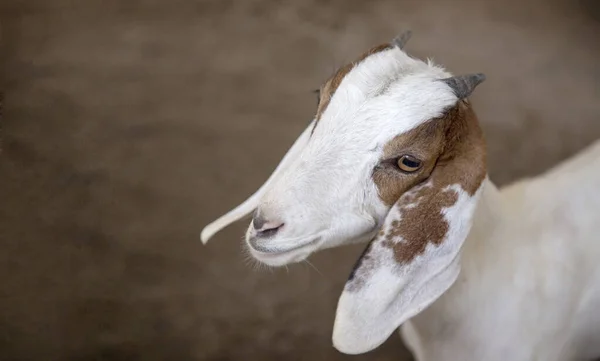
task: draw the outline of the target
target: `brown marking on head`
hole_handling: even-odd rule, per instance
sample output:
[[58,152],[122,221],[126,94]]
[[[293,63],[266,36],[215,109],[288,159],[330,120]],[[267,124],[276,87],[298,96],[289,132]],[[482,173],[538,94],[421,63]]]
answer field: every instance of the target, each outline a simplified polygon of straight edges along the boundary
[[443,209],[454,205],[458,199],[458,194],[452,190],[444,190],[448,186],[457,184],[471,196],[478,190],[486,175],[486,155],[483,135],[474,112],[466,101],[460,101],[457,105],[448,111],[443,116],[429,121],[411,131],[397,136],[384,147],[384,159],[393,159],[408,153],[420,159],[424,163],[420,171],[410,174],[403,174],[393,169],[379,169],[374,172],[373,177],[381,198],[385,203],[399,208],[401,218],[391,223],[390,230],[384,235],[378,235],[377,239],[384,239],[384,245],[393,249],[396,260],[400,263],[408,263],[425,251],[427,244],[432,243],[438,245],[445,239],[449,226],[442,213]]
[[383,44],[372,48],[363,54],[354,61],[339,68],[322,86],[320,90],[320,97],[316,115],[316,124],[329,104],[332,97],[346,75],[358,64],[369,56],[374,54],[391,48],[394,45],[388,44]]

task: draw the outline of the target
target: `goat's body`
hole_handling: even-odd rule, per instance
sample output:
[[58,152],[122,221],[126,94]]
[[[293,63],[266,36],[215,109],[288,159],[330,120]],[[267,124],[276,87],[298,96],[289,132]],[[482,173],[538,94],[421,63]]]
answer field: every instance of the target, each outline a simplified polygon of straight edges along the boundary
[[488,182],[476,213],[473,228],[463,247],[461,273],[454,285],[431,306],[402,326],[401,336],[418,361],[444,360],[449,361],[530,361],[589,360],[600,355],[600,140],[579,154],[538,177],[521,181],[498,190]]

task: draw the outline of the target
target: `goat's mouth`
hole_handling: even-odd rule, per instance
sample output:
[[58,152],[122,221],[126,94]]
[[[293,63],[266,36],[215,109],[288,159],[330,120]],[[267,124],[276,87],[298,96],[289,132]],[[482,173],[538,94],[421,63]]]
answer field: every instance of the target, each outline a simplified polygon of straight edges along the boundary
[[299,244],[295,241],[293,246],[286,244],[275,244],[271,245],[247,241],[246,243],[251,255],[259,261],[272,266],[280,266],[291,263],[302,261],[318,248],[317,245],[322,237],[319,236],[306,242],[302,242]]

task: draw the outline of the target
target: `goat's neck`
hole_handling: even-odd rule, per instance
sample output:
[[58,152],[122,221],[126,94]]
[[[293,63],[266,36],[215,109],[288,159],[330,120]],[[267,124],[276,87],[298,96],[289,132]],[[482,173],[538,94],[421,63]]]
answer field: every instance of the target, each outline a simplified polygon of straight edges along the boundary
[[503,197],[497,187],[486,177],[484,181],[483,187],[473,218],[473,223],[470,231],[462,247],[460,260],[461,270],[457,281],[442,297],[442,301],[450,300],[451,305],[455,302],[454,297],[464,299],[460,285],[471,279],[475,275],[479,275],[484,268],[489,264],[490,259],[496,259],[506,248],[506,243],[501,235],[505,230],[505,226],[507,222],[507,216],[509,212],[505,197]]
[[[461,273],[458,279],[463,281],[474,273],[478,273],[486,264],[488,257],[495,258],[505,245],[498,236],[503,231],[506,221],[507,209],[504,198],[500,193],[497,187],[487,177],[484,181],[483,189],[474,214],[472,227],[470,232],[463,245],[461,252]],[[448,292],[450,297],[454,295],[458,297],[462,297],[458,292]],[[453,291],[457,285],[451,287],[449,291]]]
[[482,247],[490,247],[494,248],[494,241],[497,231],[501,228],[504,223],[505,215],[505,202],[495,184],[487,178],[484,181],[482,192],[474,215],[472,228],[463,246],[462,256],[462,260],[461,264],[468,267],[472,257],[477,257],[478,251]]

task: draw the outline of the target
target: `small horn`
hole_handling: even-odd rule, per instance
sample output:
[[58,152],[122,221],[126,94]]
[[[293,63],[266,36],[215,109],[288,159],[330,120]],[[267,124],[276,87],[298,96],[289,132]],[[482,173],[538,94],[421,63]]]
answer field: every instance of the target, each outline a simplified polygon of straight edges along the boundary
[[478,74],[473,74],[457,76],[452,77],[443,79],[441,80],[444,82],[451,88],[459,99],[463,99],[469,96],[477,86],[481,83],[486,79],[485,75],[481,73],[476,73]]
[[399,49],[403,49],[406,44],[411,37],[412,36],[412,32],[413,31],[407,30],[394,38],[392,41],[392,45],[399,48]]

